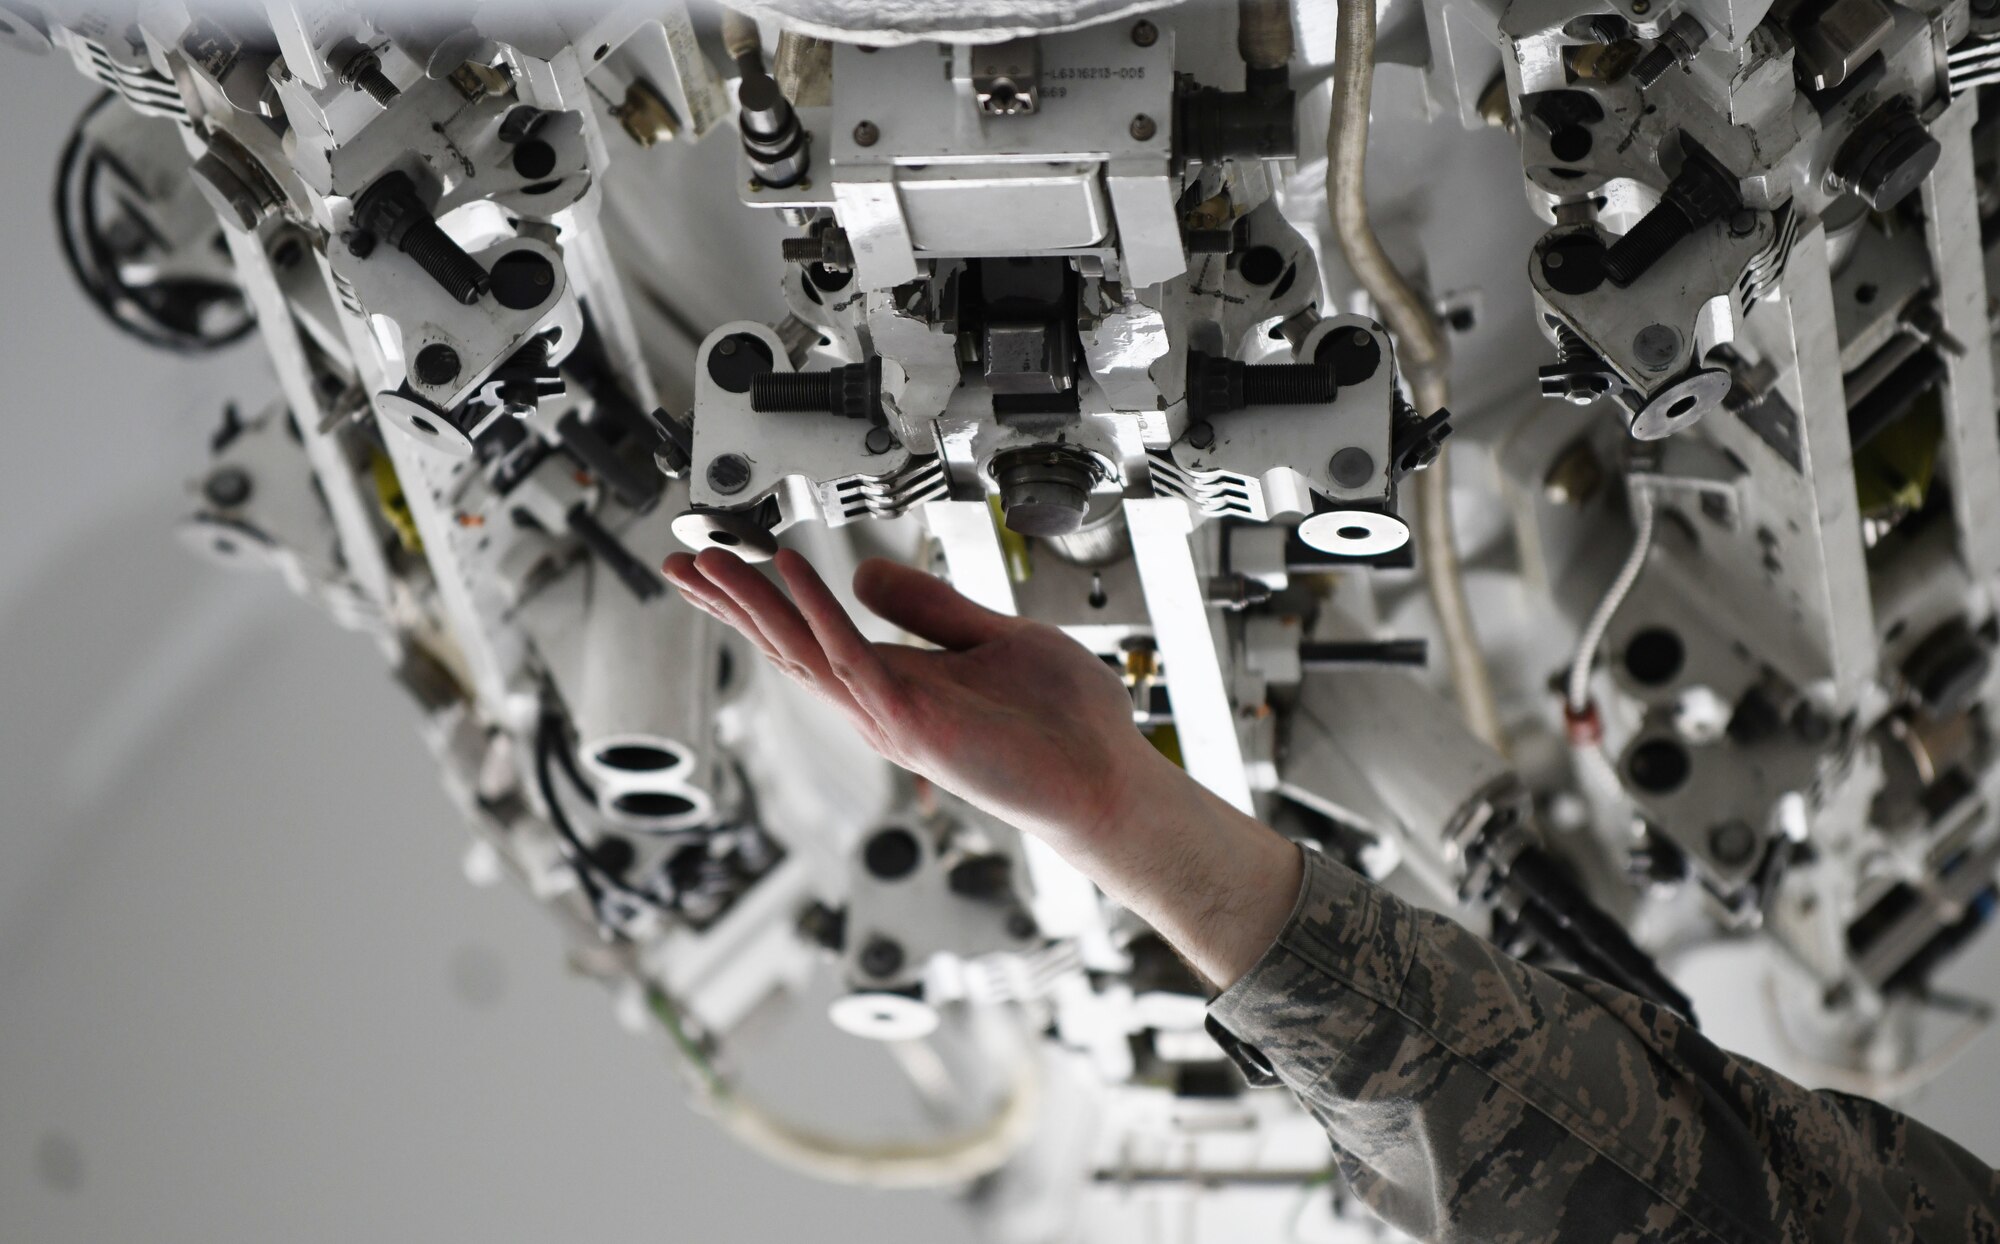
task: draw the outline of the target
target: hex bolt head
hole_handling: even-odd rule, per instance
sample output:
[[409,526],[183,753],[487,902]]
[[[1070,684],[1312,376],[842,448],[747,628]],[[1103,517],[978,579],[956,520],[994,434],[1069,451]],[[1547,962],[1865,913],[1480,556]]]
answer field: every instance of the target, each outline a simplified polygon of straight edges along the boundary
[[1357,489],[1366,485],[1375,473],[1375,465],[1371,455],[1359,447],[1350,446],[1340,450],[1333,455],[1329,464],[1329,473],[1334,482],[1342,488]]
[[1128,128],[1131,137],[1137,141],[1144,142],[1152,140],[1157,133],[1157,125],[1151,117],[1145,114],[1139,114],[1133,118]]
[[1147,20],[1139,20],[1131,29],[1131,40],[1138,47],[1151,47],[1157,42],[1159,32],[1157,27],[1151,22]]
[[747,487],[751,476],[750,464],[743,456],[732,453],[725,453],[712,460],[707,468],[706,477],[709,484],[719,493],[730,495],[740,492]]
[[862,120],[856,124],[852,132],[853,141],[860,147],[872,147],[879,141],[880,133],[878,126],[870,120]]
[[906,956],[902,946],[887,937],[875,936],[863,947],[859,955],[859,965],[865,973],[878,979],[895,975],[904,965]]
[[433,343],[420,350],[416,357],[414,367],[416,378],[424,384],[435,386],[449,384],[460,374],[462,364],[455,350],[449,346],[441,343]]

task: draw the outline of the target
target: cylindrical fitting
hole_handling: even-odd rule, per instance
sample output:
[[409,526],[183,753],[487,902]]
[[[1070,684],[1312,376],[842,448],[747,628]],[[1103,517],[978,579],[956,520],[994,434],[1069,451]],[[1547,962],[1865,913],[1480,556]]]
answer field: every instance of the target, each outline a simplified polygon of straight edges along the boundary
[[341,80],[352,88],[366,93],[384,108],[389,107],[401,92],[381,69],[380,60],[374,52],[363,51],[348,60],[341,73]]
[[1281,70],[1287,66],[1294,53],[1294,39],[1290,16],[1290,5],[1284,0],[1239,0],[1238,48],[1242,61],[1252,69]]
[[745,74],[738,88],[739,117],[743,146],[752,163],[759,183],[775,189],[793,186],[803,179],[809,165],[809,147],[794,110],[773,77],[760,71]]
[[821,372],[801,373],[767,373],[756,376],[752,382],[752,409],[761,412],[822,412],[842,417],[876,420],[880,413],[881,360],[877,357],[861,364],[851,364]]

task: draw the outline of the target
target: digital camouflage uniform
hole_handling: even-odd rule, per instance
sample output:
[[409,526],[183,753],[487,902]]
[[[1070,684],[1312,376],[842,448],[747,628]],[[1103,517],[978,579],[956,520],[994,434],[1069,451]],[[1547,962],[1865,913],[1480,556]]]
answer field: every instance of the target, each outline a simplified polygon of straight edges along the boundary
[[1286,1084],[1326,1127],[1348,1183],[1387,1221],[1423,1241],[1523,1244],[1615,1244],[1709,1242],[2000,1244],[2000,1177],[1956,1144],[1884,1106],[1844,1094],[1808,1091],[1752,1061],[1726,1053],[1666,1009],[1597,982],[1523,965],[1447,919],[1401,901],[1317,852],[1308,851],[1302,892],[1283,932],[1259,963],[1210,1007],[1210,1028],[1255,1079]]

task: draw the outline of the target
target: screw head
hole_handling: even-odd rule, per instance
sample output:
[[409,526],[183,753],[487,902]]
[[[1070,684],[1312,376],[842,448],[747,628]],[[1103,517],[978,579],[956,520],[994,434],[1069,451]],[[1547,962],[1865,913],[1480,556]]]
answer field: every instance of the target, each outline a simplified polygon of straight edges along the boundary
[[1637,361],[1650,370],[1659,370],[1671,365],[1680,347],[1680,334],[1669,326],[1662,324],[1650,324],[1640,330],[1633,338],[1632,349]]
[[212,504],[224,508],[232,508],[243,504],[252,495],[253,483],[248,473],[237,467],[223,467],[212,473],[204,482],[202,489],[204,497]]
[[1348,446],[1333,454],[1329,464],[1329,473],[1334,482],[1342,488],[1355,489],[1365,486],[1375,474],[1375,465],[1370,454],[1357,446]]
[[1208,449],[1214,442],[1215,436],[1213,426],[1205,421],[1197,421],[1187,428],[1185,435],[1187,442],[1197,449]]
[[1650,12],[1651,7],[1650,0],[1632,0],[1630,7],[1630,11],[1635,15],[1642,16]]
[[856,124],[852,132],[853,141],[860,147],[871,147],[879,141],[880,131],[876,124],[868,120],[862,120]]
[[1750,235],[1756,229],[1757,219],[1756,213],[1749,209],[1741,209],[1730,216],[1728,228],[1733,237],[1744,237]]
[[417,354],[414,365],[416,378],[422,383],[433,386],[449,384],[459,376],[462,367],[461,360],[453,348],[441,343],[434,343],[421,349]]
[[1157,27],[1151,22],[1147,20],[1140,20],[1131,28],[1131,38],[1133,43],[1140,47],[1152,47],[1157,41],[1159,32]]
[[720,493],[730,495],[740,492],[748,485],[751,475],[750,463],[743,456],[732,453],[725,453],[714,458],[707,467],[706,477],[710,486]]
[[1718,861],[1726,865],[1738,865],[1748,862],[1754,854],[1756,845],[1756,835],[1749,825],[1739,820],[1730,820],[1712,828],[1709,837],[1709,845],[1711,852]]
[[879,978],[891,976],[901,969],[905,961],[905,954],[898,942],[879,936],[872,939],[860,952],[859,964],[863,971],[871,976]]
[[863,444],[869,454],[880,454],[888,452],[895,444],[895,438],[885,426],[870,427]]
[[1157,125],[1151,117],[1145,114],[1139,114],[1133,118],[1128,129],[1132,138],[1141,142],[1149,141],[1154,138],[1157,133]]

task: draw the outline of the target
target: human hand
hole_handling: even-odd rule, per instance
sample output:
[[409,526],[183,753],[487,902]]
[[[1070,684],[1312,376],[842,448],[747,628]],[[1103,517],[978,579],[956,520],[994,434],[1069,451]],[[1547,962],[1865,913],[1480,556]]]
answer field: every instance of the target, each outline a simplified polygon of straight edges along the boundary
[[940,649],[869,642],[805,558],[790,550],[779,551],[776,564],[791,597],[729,551],[709,550],[669,557],[663,571],[690,601],[741,632],[784,672],[840,709],[880,755],[1069,853],[1096,847],[1131,803],[1134,783],[1158,780],[1163,762],[1134,727],[1129,692],[1102,660],[1052,626],[993,612],[974,603],[931,574],[881,559],[870,559],[855,574],[855,594],[871,611]]
[[1154,750],[1134,728],[1130,698],[1122,682],[1101,660],[1053,626],[987,611],[928,573],[879,559],[866,561],[856,574],[855,593],[871,611],[941,649],[869,642],[803,556],[780,550],[776,566],[792,597],[730,552],[670,556],[662,569],[690,601],[746,635],[776,666],[841,710],[879,754],[1048,843],[1117,900],[1147,920],[1209,980],[1225,987],[1250,967],[1278,935],[1300,885],[1301,863],[1295,846],[1208,792]]

